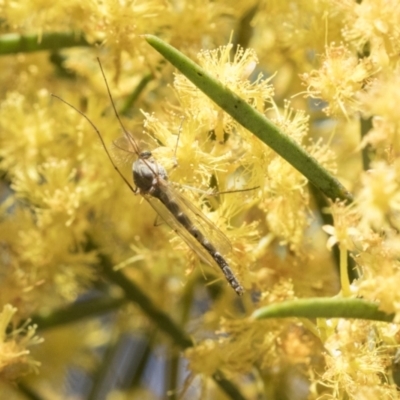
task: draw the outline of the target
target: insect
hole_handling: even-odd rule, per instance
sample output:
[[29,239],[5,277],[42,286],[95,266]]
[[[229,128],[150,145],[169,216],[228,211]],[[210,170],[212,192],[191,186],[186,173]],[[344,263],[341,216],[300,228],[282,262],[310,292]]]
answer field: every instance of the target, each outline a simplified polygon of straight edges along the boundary
[[170,185],[165,168],[157,162],[150,151],[141,151],[136,141],[123,125],[115,106],[105,74],[99,59],[98,60],[111,103],[124,135],[123,140],[137,154],[137,160],[133,162],[132,168],[134,188],[121,172],[113,160],[98,129],[89,118],[75,107],[59,97],[53,94],[57,98],[74,109],[84,117],[95,130],[102,144],[111,163],[117,172],[135,194],[141,194],[150,204],[161,217],[198,255],[203,261],[210,265],[217,265],[221,270],[230,285],[238,295],[244,294],[244,289],[235,276],[223,254],[230,251],[231,246],[229,241],[223,233],[198,209],[187,199]]

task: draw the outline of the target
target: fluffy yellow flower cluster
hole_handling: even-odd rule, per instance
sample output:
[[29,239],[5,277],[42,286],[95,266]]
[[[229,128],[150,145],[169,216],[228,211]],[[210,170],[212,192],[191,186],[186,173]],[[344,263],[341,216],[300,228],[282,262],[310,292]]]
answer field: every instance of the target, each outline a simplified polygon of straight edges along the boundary
[[[93,378],[90,397],[153,398],[160,392],[177,397],[198,390],[200,398],[230,398],[353,399],[397,398],[395,369],[398,349],[399,294],[400,188],[398,88],[400,83],[398,63],[400,8],[395,0],[251,2],[202,1],[120,0],[55,2],[26,0],[0,2],[1,27],[0,44],[0,173],[0,321],[2,336],[0,356],[1,392],[13,400],[16,388],[7,383],[20,379],[19,388],[37,398],[69,398],[82,388],[61,391],[67,372],[77,365]],[[140,154],[131,151],[133,146],[151,153],[169,175],[161,179],[180,200],[169,204],[178,222],[172,230],[156,221],[158,216],[143,196],[134,196],[125,183],[132,182],[132,164]],[[364,299],[372,315],[346,309],[348,320],[334,310],[313,308],[284,318],[261,321],[254,317],[255,310],[315,297],[336,296],[342,300]],[[200,64],[206,86],[216,80],[218,104],[209,98],[181,69],[182,58],[175,59],[176,73],[150,45],[145,34],[155,34]],[[204,265],[179,234],[196,250],[213,252],[214,260],[224,258],[246,292],[239,300],[218,269]],[[232,99],[257,111],[267,123],[256,138],[223,103]],[[328,202],[324,196],[339,181],[329,180],[327,192],[320,193],[310,183],[316,166],[328,177],[335,175],[353,194]],[[192,223],[210,235],[200,241],[176,205],[191,210]],[[107,384],[116,364],[125,366],[135,377],[117,377],[121,385]],[[118,137],[128,132],[135,139],[129,150]],[[42,343],[35,330],[56,327],[44,334],[46,341]],[[275,150],[275,139],[287,144],[286,152]],[[299,162],[293,158],[300,150],[311,156]],[[126,181],[116,174],[102,143]],[[154,185],[160,185],[160,175],[150,168]],[[217,237],[228,243],[222,252],[214,241]],[[117,309],[110,318],[95,318],[98,314]],[[166,386],[147,381],[148,371]],[[95,59],[100,57],[108,86]],[[98,347],[107,345],[109,349],[102,358]],[[50,94],[54,93],[74,107],[63,104]],[[155,326],[169,338],[154,334]],[[33,370],[30,380],[20,380]],[[77,323],[84,315],[92,320]]]

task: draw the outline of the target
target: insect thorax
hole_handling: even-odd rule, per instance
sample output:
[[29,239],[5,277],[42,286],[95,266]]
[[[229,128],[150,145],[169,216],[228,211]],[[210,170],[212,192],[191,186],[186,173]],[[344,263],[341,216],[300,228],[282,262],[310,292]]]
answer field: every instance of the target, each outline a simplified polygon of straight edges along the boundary
[[141,192],[146,193],[152,190],[157,189],[157,185],[160,180],[166,181],[168,179],[166,171],[163,166],[157,163],[153,157],[151,151],[145,151],[139,154],[139,158],[134,162],[132,166],[134,183]]

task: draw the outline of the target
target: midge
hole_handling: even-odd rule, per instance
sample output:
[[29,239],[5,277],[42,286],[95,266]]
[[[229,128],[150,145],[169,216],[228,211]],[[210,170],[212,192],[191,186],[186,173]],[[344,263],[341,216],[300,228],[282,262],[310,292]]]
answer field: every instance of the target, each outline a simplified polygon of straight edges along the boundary
[[172,229],[178,233],[181,237],[199,256],[205,262],[210,265],[216,264],[220,268],[228,282],[238,295],[242,295],[245,291],[236,278],[223,254],[230,251],[231,245],[225,235],[198,209],[188,200],[173,188],[168,182],[168,178],[165,168],[156,161],[150,151],[141,151],[134,138],[125,128],[116,109],[106,77],[99,59],[99,64],[113,109],[124,135],[124,139],[134,151],[138,157],[132,166],[134,188],[124,176],[114,162],[98,129],[88,117],[72,105],[54,94],[52,96],[60,100],[75,110],[85,118],[95,130],[102,144],[111,163],[117,172],[135,194],[141,194]]

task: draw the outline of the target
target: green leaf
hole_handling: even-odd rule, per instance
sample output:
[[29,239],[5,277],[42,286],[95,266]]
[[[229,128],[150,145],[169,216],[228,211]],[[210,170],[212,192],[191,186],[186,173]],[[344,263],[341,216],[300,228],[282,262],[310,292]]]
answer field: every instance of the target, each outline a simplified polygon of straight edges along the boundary
[[258,320],[272,318],[300,317],[311,318],[343,318],[360,319],[392,322],[395,314],[387,314],[379,310],[379,304],[356,298],[309,298],[307,299],[301,299],[282,302],[263,307],[253,312],[251,318]]
[[35,34],[23,35],[16,33],[11,33],[0,35],[0,55],[13,54],[21,52],[25,53],[38,51],[49,50],[57,51],[63,48],[79,46],[90,46],[90,44],[79,34],[71,32],[56,32],[54,33],[46,33],[40,36]]
[[172,46],[152,35],[144,35],[147,42],[161,54],[197,87],[240,124],[251,132],[287,161],[327,196],[333,200],[338,199],[352,202],[352,196],[338,180],[334,177],[301,147],[262,114],[199,66]]

